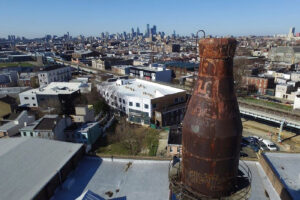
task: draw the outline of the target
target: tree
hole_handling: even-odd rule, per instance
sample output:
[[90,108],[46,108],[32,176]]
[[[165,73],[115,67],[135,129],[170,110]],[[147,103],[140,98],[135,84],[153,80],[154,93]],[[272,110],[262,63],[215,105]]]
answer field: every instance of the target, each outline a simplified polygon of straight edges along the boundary
[[94,108],[95,114],[99,114],[102,110],[102,112],[107,112],[111,109],[110,108],[103,98],[99,99],[96,103],[93,104]]
[[132,155],[136,155],[141,152],[141,150],[143,146],[143,142],[145,135],[145,133],[141,132],[137,129],[135,128],[131,125],[127,123],[125,119],[121,119],[118,123],[115,130],[112,134],[109,139],[109,143],[121,143],[126,150]]

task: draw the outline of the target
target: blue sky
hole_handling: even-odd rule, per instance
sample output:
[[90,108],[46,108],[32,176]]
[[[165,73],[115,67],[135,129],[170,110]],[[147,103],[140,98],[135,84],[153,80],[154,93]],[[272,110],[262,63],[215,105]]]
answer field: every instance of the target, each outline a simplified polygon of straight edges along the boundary
[[107,31],[111,33],[130,31],[132,27],[139,27],[143,33],[147,23],[157,25],[158,31],[164,31],[169,34],[176,30],[176,33],[183,35],[189,35],[200,29],[206,30],[207,34],[218,35],[271,35],[279,33],[287,33],[290,27],[296,27],[296,32],[300,32],[300,0],[198,0],[50,0],[0,0],[0,37],[6,37],[11,34],[32,38],[51,34],[61,35],[69,31],[71,35],[76,36],[80,34],[87,35],[97,36],[102,32]]

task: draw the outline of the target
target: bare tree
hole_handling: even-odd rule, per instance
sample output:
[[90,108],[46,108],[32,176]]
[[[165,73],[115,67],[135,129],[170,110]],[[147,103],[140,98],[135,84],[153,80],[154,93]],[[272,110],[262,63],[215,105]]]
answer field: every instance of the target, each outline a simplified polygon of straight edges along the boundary
[[239,93],[243,87],[244,86],[243,81],[243,76],[247,75],[246,74],[246,71],[248,62],[247,59],[245,59],[241,58],[243,59],[238,59],[234,60],[233,71],[234,80],[235,88],[236,92]]

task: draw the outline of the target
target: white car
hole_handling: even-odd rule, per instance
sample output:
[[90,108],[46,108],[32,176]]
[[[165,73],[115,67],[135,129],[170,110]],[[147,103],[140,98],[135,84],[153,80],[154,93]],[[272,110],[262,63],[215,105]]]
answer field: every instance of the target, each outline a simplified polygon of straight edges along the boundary
[[262,141],[266,146],[268,149],[268,150],[273,151],[277,151],[278,150],[276,145],[272,142],[269,140],[263,139]]

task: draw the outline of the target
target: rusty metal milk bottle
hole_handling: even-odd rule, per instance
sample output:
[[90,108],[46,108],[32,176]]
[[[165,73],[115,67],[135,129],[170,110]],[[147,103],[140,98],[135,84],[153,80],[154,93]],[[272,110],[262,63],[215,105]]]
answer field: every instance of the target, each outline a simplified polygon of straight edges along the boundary
[[186,113],[183,124],[183,159],[182,178],[183,184],[193,191],[206,196],[213,197],[220,197],[231,193],[235,184],[235,180],[238,170],[239,156],[242,128],[238,104],[234,90],[233,69],[233,58],[237,43],[235,39],[229,38],[213,38],[211,39],[203,39],[199,41],[200,66],[196,83]]

